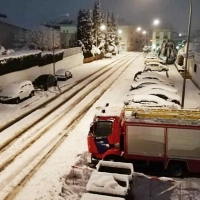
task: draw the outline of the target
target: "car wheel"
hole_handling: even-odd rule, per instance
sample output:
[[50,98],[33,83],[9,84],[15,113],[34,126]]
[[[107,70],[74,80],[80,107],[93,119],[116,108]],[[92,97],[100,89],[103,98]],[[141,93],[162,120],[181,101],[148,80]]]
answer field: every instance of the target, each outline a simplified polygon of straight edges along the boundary
[[149,67],[146,71],[148,72],[152,71]]
[[15,99],[15,104],[19,104],[20,102],[20,98],[18,97],[16,98]]
[[185,169],[184,171],[185,167],[185,163],[179,162],[171,162],[169,165],[168,170],[173,177],[181,177],[183,176]]
[[29,96],[30,98],[34,96],[34,91],[32,91]]
[[48,85],[46,85],[48,84],[44,85],[44,91],[47,91],[48,89]]

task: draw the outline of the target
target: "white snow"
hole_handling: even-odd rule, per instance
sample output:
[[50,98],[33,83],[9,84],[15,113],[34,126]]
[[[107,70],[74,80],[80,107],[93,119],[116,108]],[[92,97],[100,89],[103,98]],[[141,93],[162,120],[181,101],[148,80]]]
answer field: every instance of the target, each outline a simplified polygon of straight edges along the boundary
[[[102,172],[98,172],[94,171],[91,176],[87,184],[86,189],[89,192],[95,192],[101,194],[109,194],[118,195],[124,197],[128,194],[129,186],[129,184],[128,177],[121,175],[115,175]],[[124,187],[119,185],[120,184],[116,181],[120,181],[124,183],[125,185]]]
[[[80,155],[84,155],[87,150],[87,136],[90,125],[96,112],[96,108],[106,104],[108,102],[110,105],[115,104],[121,104],[128,93],[135,73],[144,68],[144,58],[141,56],[131,64],[131,65],[98,100],[74,129],[69,132],[65,140],[49,159],[41,166],[31,179],[21,189],[14,200],[65,200],[76,200],[80,199],[86,185],[80,185],[86,182],[82,179],[80,179],[80,184],[75,185],[69,177],[71,174],[72,166],[77,164],[77,161],[80,165]],[[157,200],[177,200],[179,197],[179,189],[178,187],[172,192],[161,193],[169,187],[163,183],[159,182],[159,184],[154,182],[152,188],[152,198],[149,194],[149,179],[139,177],[135,177],[133,183],[133,189],[136,199],[141,199],[152,200],[155,195]],[[0,123],[6,122],[11,118],[18,116],[22,114],[29,109],[39,104],[56,95],[58,91],[51,90],[48,92],[38,92],[36,96],[23,102],[18,105],[6,105],[0,104]],[[121,56],[128,55],[126,53],[113,56],[113,59],[105,59],[82,65],[70,70],[73,74],[73,78],[64,82],[59,82],[61,89],[68,87],[84,76],[97,70]],[[200,199],[200,180],[197,178],[191,178],[187,179],[181,179],[182,185],[182,194],[193,199]],[[193,84],[191,80],[187,80],[186,85],[185,108],[195,108],[200,106],[199,93],[199,89]],[[169,66],[169,77],[175,82],[175,86],[178,90],[178,94],[182,96],[182,89],[183,79],[174,66]],[[1,138],[0,143],[4,141],[4,137],[8,139],[13,134],[11,130]],[[17,124],[18,129],[28,123],[31,119],[25,119],[22,124]],[[77,112],[74,109],[71,113],[73,118],[73,112]],[[22,170],[22,168],[20,167],[14,170]],[[24,159],[24,160],[28,158],[28,153]],[[162,195],[156,197],[157,193]],[[87,98],[83,102],[87,103]],[[83,165],[87,163],[82,161]],[[95,94],[99,94],[97,90]],[[49,135],[51,135],[51,131],[49,131]],[[137,56],[137,53],[132,53]],[[95,200],[98,200],[96,195]],[[71,180],[70,184],[67,182]],[[56,129],[55,127],[52,131]],[[112,200],[112,198],[107,199]]]
[[20,50],[22,51],[17,51],[12,53],[8,55],[4,55],[0,56],[0,61],[3,62],[1,61],[6,61],[8,59],[12,58],[16,58],[20,57],[18,58],[30,55],[32,55],[37,54],[42,52],[39,50]]
[[82,196],[81,200],[126,200],[123,198],[117,197],[113,197],[101,195],[88,193],[86,193]]

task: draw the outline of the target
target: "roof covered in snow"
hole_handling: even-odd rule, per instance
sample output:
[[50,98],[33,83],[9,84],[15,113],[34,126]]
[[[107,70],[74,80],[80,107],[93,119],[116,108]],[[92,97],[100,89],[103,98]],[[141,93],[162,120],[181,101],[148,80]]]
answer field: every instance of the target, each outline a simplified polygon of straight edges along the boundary
[[124,198],[116,197],[102,195],[87,193],[83,194],[83,195],[81,199],[82,200],[126,200]]
[[[123,176],[123,175],[115,177],[111,174],[107,173],[99,172],[94,171],[91,176],[87,184],[86,189],[87,191],[94,192],[102,194],[109,194],[121,196],[126,196],[128,193],[129,187],[129,183],[128,178]],[[123,182],[125,186],[121,186],[117,181]]]

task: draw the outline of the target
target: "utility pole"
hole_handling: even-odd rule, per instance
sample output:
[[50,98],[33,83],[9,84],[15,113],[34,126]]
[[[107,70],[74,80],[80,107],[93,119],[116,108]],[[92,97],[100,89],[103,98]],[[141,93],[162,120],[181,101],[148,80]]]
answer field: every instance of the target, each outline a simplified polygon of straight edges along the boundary
[[189,16],[188,31],[187,39],[186,54],[186,61],[185,65],[184,78],[183,83],[182,96],[181,107],[183,110],[184,106],[185,95],[186,81],[187,72],[188,60],[188,56],[189,44],[190,34],[191,26],[192,10],[192,0],[188,0],[190,1],[190,11]]
[[53,41],[52,39],[53,43],[52,47],[53,49],[53,73],[55,76],[55,54],[54,43],[55,43],[54,39],[55,41],[54,36],[54,27],[52,27],[53,29],[52,33],[53,32],[52,36],[53,34]]

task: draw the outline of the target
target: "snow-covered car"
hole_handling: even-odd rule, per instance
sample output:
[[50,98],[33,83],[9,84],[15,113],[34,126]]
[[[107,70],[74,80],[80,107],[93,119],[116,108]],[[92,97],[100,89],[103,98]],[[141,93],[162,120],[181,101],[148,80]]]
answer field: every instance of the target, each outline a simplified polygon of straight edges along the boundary
[[144,79],[142,80],[133,82],[131,85],[131,89],[129,90],[134,90],[145,86],[146,85],[156,84],[171,85],[170,83],[166,82],[162,82],[158,80],[154,79]]
[[8,85],[0,91],[0,101],[3,102],[13,102],[17,104],[23,99],[24,99],[28,97],[32,97],[34,94],[34,88],[31,81],[27,80],[23,80],[25,81],[21,81],[13,83],[9,85]]
[[137,81],[145,79],[154,79],[158,80],[162,82],[168,82],[170,85],[174,86],[174,81],[169,78],[166,77],[166,76],[159,74],[155,72],[145,72],[138,74],[134,76],[134,80]]
[[107,53],[103,56],[106,58],[112,58],[112,53]]
[[149,85],[144,85],[143,87],[130,91],[129,94],[130,95],[143,93],[150,90],[158,89],[171,92],[176,93],[177,93],[178,90],[174,87],[166,85],[160,84],[153,84]]
[[[180,95],[177,94],[173,92],[165,91],[167,90],[157,89],[152,89],[150,90],[145,91],[142,93],[141,91],[140,95],[154,95],[159,97],[165,100],[173,102],[179,105],[180,105],[180,99],[181,101]],[[135,95],[133,94],[128,94],[130,95],[126,95],[132,97]]]
[[126,105],[130,105],[136,107],[167,107],[173,109],[179,109],[181,108],[180,105],[177,104],[173,102],[169,101],[167,101],[159,97],[154,95],[144,94],[142,95],[137,95],[129,96],[124,100],[124,104]]
[[148,62],[145,66],[144,71],[168,71],[169,70],[168,66],[157,62]]
[[151,57],[146,57],[144,61],[144,64],[146,64],[150,62],[157,62],[162,64],[166,64],[166,61],[162,59],[155,56],[149,56]]
[[69,79],[73,77],[71,72],[66,69],[60,69],[56,71],[55,75],[58,80],[65,80]]

